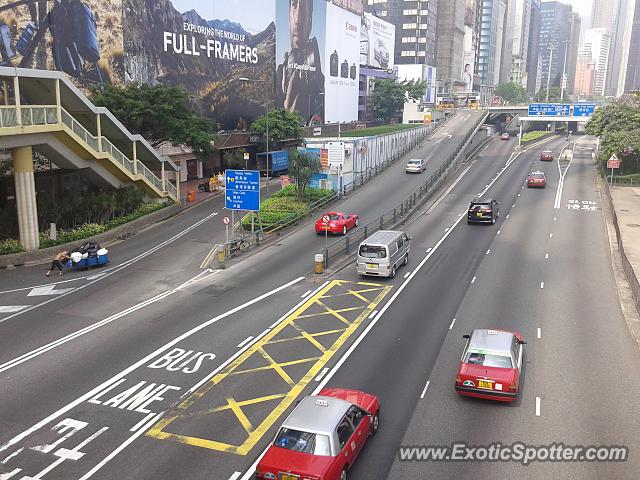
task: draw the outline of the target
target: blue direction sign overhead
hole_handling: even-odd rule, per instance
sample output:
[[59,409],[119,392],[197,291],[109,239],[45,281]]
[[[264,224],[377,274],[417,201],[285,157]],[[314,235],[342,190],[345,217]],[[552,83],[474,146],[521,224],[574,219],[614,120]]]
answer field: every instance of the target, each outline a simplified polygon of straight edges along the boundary
[[595,104],[574,104],[573,109],[573,116],[590,116],[594,113],[595,109]]
[[551,104],[539,103],[537,104],[529,104],[528,111],[528,116],[569,116],[570,112],[570,104],[559,104],[555,103]]
[[227,169],[225,172],[225,184],[226,188],[225,195],[225,208],[233,210],[239,210],[260,211],[260,202],[259,181],[260,175],[259,171],[237,170],[231,170]]

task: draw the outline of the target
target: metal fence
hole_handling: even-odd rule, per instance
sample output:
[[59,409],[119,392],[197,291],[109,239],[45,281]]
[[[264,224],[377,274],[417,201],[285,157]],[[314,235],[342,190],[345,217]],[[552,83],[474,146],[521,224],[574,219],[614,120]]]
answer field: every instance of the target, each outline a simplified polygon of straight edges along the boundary
[[416,189],[402,202],[389,210],[379,217],[356,229],[319,251],[323,255],[325,268],[329,267],[329,260],[341,255],[349,255],[354,247],[360,242],[376,231],[395,226],[406,218],[416,208],[430,198],[434,191],[444,183],[450,174],[456,171],[468,157],[464,153],[484,121],[485,117],[466,138],[462,145],[454,154],[450,155],[441,167],[430,175],[423,184]]

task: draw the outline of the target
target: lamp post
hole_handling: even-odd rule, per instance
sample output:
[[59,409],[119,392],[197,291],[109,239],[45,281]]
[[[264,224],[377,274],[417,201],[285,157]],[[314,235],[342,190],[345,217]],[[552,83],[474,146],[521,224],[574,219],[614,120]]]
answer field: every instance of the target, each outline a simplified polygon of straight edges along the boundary
[[[269,100],[262,105],[265,109],[266,113],[266,178],[266,192],[267,198],[269,195],[269,117],[268,119],[269,111],[268,107],[269,103]],[[245,77],[240,77],[235,80],[240,82],[255,83],[259,83],[266,82],[269,80],[257,79],[252,79]]]
[[564,97],[564,93],[566,82],[566,61],[567,59],[568,45],[573,42],[567,40],[563,42],[565,43],[565,49],[563,67],[563,71],[561,85],[561,102],[563,101]]
[[550,56],[549,60],[548,77],[547,81],[546,98],[545,103],[549,103],[549,94],[551,79],[551,70],[553,58],[553,45],[549,45]]

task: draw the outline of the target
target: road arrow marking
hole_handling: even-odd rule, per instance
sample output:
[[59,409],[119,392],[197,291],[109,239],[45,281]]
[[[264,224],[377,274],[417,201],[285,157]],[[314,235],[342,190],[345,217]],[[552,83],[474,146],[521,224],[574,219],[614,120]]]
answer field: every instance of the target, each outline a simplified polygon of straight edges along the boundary
[[6,306],[0,306],[0,313],[14,313],[29,307],[31,305],[10,305]]
[[54,291],[55,285],[50,285],[42,287],[37,287],[32,289],[27,296],[45,296],[60,295],[75,289],[71,288],[66,288],[55,290]]

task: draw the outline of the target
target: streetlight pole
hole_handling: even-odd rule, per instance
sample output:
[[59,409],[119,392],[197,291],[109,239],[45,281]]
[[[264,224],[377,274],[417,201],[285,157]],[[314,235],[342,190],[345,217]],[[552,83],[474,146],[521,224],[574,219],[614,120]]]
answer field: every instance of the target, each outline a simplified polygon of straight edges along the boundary
[[563,67],[563,71],[561,85],[561,102],[563,101],[564,97],[564,93],[566,82],[566,62],[567,58],[568,46],[571,42],[572,41],[567,40],[563,43],[565,43],[565,49]]
[[546,94],[546,98],[545,103],[549,103],[549,95],[551,79],[551,70],[553,58],[553,45],[549,46],[550,55],[548,73],[547,85]]

